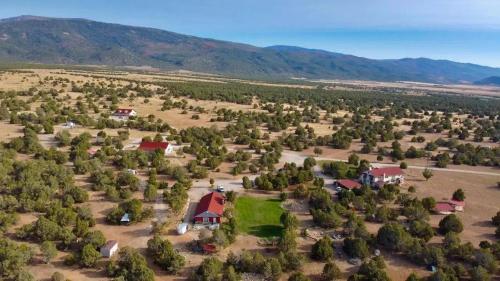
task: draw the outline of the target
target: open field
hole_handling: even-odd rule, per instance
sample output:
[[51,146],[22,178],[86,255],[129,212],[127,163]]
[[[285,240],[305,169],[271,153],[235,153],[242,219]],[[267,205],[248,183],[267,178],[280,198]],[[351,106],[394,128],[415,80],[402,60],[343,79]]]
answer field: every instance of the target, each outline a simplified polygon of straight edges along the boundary
[[427,92],[430,93],[453,94],[458,95],[474,95],[488,97],[498,97],[500,94],[500,87],[489,86],[449,84],[447,85],[427,83],[421,83],[405,81],[395,82],[385,82],[363,81],[355,80],[357,81],[339,80],[314,80],[311,82],[316,82],[325,83],[329,87],[336,89],[370,89],[391,90],[396,91],[398,90],[411,92],[416,95],[422,94]]
[[235,204],[235,212],[238,222],[238,227],[239,231],[260,237],[268,237],[279,236],[282,230],[282,226],[280,222],[280,217],[283,211],[280,205],[281,201],[274,199],[262,199],[244,196],[238,198]]

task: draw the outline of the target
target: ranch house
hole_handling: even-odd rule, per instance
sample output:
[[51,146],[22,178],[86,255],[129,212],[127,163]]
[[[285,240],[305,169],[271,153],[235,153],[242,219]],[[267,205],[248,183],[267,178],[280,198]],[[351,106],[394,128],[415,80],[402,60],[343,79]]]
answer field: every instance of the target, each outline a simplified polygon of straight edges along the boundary
[[135,110],[131,109],[119,108],[118,110],[117,108],[113,114],[113,118],[114,117],[117,119],[128,120],[128,118],[137,116],[137,112]]
[[377,188],[379,188],[386,184],[400,184],[404,182],[404,174],[401,168],[397,167],[386,167],[382,168],[374,168],[364,172],[360,175],[359,181],[364,184]]

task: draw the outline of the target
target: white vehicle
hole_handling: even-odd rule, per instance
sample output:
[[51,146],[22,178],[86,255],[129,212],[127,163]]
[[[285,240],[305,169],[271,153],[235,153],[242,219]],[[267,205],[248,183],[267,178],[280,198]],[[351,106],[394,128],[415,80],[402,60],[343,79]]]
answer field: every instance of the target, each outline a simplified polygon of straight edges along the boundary
[[217,192],[224,193],[225,190],[223,185],[218,185],[216,189]]
[[177,227],[177,233],[180,235],[185,234],[188,230],[189,226],[188,223],[180,223]]
[[70,121],[66,122],[65,126],[64,124],[65,127],[70,129],[75,128],[76,124],[74,122]]

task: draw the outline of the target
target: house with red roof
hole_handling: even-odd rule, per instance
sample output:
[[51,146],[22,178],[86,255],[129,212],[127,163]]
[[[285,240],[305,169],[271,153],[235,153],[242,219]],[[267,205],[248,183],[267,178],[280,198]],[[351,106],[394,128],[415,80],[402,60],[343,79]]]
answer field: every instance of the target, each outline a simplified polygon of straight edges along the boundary
[[463,212],[465,207],[465,201],[460,201],[451,199],[450,198],[449,203],[453,205],[455,209],[455,211],[458,211]]
[[166,155],[172,152],[173,152],[173,148],[171,144],[167,142],[157,141],[142,141],[137,149],[148,153],[152,153],[158,150],[162,151],[164,155]]
[[194,222],[198,224],[219,224],[223,215],[225,199],[221,193],[217,192],[211,192],[201,198],[197,206],[194,216]]
[[365,184],[374,187],[379,188],[386,184],[400,184],[404,182],[404,174],[401,168],[397,167],[384,167],[380,168],[373,168],[367,171],[363,172],[360,176],[359,180],[361,184]]
[[434,211],[439,214],[447,215],[457,211],[462,212],[463,212],[465,207],[465,203],[464,201],[452,200],[451,198],[451,200],[439,202],[435,205]]
[[137,112],[135,110],[127,108],[117,108],[113,114],[113,117],[117,118],[115,119],[128,120],[129,117],[133,117],[137,116]]
[[450,214],[454,212],[455,212],[455,207],[452,203],[448,202],[439,202],[435,204],[434,211],[439,214],[446,215]]
[[96,154],[98,150],[97,148],[92,147],[88,149],[87,152],[88,153],[90,157],[94,157]]
[[361,183],[360,183],[357,181],[349,179],[338,179],[340,180],[335,181],[334,186],[336,188],[341,188],[345,189],[350,190],[358,189],[362,187]]

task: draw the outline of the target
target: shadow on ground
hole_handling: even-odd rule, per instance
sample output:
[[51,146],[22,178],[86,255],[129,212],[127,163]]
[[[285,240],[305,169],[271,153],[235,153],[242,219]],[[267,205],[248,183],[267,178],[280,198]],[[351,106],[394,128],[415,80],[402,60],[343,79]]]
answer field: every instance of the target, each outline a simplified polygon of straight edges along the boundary
[[260,226],[255,226],[251,227],[248,233],[249,234],[259,237],[267,237],[280,236],[282,232],[283,228],[282,226],[278,225],[258,225]]

